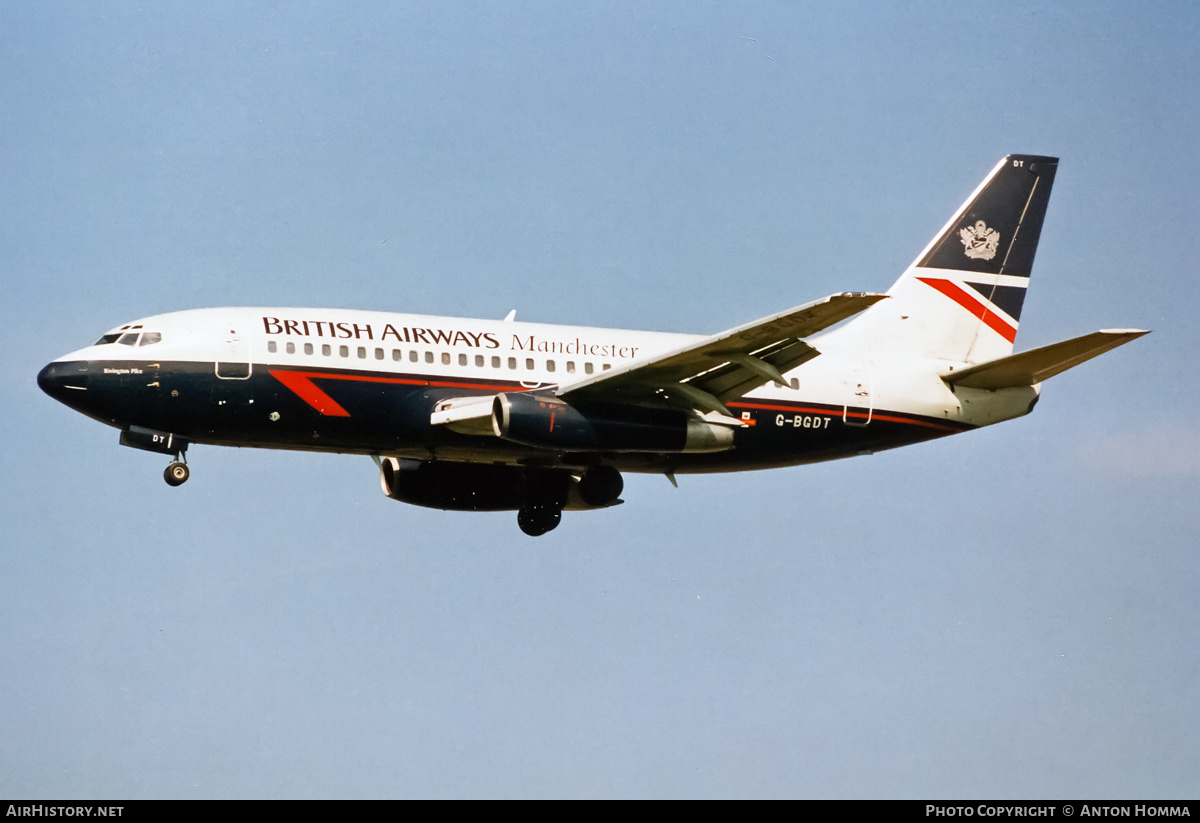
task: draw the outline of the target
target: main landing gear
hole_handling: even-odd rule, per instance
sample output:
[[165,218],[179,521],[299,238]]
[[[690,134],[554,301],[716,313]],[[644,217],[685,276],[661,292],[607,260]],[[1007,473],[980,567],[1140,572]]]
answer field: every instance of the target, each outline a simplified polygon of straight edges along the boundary
[[[164,472],[164,478],[166,483],[173,487],[181,485],[189,479],[190,471],[186,463],[180,460],[176,460],[169,465]],[[178,456],[183,457],[182,453]]]
[[525,534],[531,536],[540,536],[556,528],[561,521],[562,513],[561,507],[553,504],[529,504],[519,510],[518,515],[518,525]]

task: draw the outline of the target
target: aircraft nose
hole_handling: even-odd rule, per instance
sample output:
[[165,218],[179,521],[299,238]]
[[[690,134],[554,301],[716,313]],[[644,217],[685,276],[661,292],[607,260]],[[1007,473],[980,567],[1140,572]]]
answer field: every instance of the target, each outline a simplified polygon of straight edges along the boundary
[[80,361],[56,361],[44,367],[37,375],[37,381],[40,388],[48,395],[58,400],[66,402],[70,396],[86,392],[88,387],[88,366],[86,362]]

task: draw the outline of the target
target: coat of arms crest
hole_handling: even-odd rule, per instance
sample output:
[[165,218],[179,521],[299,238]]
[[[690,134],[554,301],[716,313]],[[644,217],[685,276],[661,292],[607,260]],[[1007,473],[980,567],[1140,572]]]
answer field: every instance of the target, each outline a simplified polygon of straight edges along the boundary
[[973,227],[969,226],[959,230],[960,238],[965,248],[965,256],[974,259],[990,260],[995,257],[998,247],[1000,236],[999,232],[986,226],[984,221],[980,220],[975,223]]

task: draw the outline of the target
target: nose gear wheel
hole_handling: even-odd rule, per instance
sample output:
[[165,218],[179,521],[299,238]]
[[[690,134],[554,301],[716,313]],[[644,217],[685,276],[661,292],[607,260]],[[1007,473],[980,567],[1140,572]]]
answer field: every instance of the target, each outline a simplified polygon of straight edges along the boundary
[[171,486],[178,486],[186,482],[190,475],[190,471],[185,462],[175,461],[170,464],[166,469],[164,473],[164,478],[167,484]]

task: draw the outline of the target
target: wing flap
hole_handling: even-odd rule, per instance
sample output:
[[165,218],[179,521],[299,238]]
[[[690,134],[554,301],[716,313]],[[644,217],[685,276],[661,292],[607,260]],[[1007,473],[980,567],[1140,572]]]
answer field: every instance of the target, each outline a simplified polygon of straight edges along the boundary
[[784,373],[819,355],[817,350],[805,342],[794,339],[787,339],[764,350],[749,354],[738,352],[723,352],[712,355],[713,361],[720,364],[714,369],[691,378],[687,382],[700,388],[723,400],[733,400],[767,382],[772,382],[781,386],[788,385]]
[[1144,330],[1126,329],[1103,330],[1022,353],[1013,355],[942,375],[943,380],[955,386],[985,389],[998,389],[1033,385],[1148,333]]

